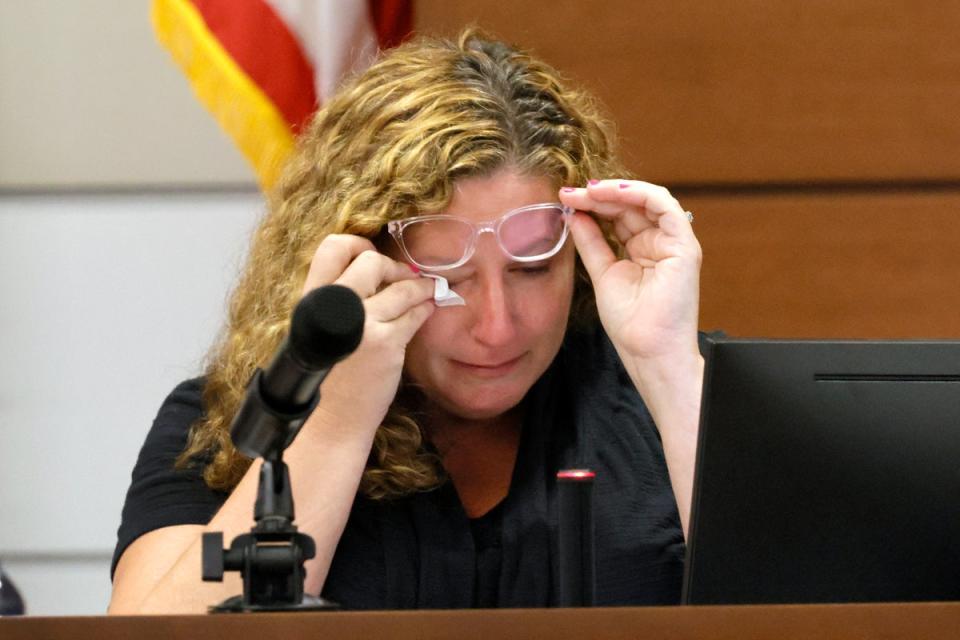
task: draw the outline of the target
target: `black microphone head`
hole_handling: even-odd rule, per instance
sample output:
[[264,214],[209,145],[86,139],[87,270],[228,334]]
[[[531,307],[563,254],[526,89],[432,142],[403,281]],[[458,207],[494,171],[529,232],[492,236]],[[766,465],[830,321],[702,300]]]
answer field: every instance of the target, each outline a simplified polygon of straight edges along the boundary
[[291,355],[305,368],[320,370],[331,366],[354,351],[361,342],[365,317],[363,305],[358,295],[349,288],[338,285],[327,285],[313,290],[303,297],[293,312],[288,343]]

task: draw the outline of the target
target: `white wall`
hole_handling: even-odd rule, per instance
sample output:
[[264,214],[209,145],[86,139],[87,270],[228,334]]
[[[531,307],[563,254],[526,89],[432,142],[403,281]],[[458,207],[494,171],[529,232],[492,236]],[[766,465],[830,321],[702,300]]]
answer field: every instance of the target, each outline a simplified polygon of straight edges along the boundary
[[169,54],[157,43],[149,19],[150,0],[0,0],[0,188],[83,186],[99,185],[248,184],[254,179],[251,170],[197,100]]
[[101,614],[109,596],[108,570],[123,499],[135,457],[161,401],[177,382],[200,371],[202,360],[224,317],[225,301],[245,252],[249,235],[262,211],[261,197],[252,190],[234,192],[126,194],[0,194],[0,560],[24,595],[31,615]]
[[194,97],[187,81],[156,41],[149,22],[150,0],[0,0],[0,560],[26,598],[29,614],[94,614],[104,612],[110,592],[108,570],[123,498],[139,447],[163,398],[179,380],[195,374],[223,318],[224,302],[262,204],[247,164]]

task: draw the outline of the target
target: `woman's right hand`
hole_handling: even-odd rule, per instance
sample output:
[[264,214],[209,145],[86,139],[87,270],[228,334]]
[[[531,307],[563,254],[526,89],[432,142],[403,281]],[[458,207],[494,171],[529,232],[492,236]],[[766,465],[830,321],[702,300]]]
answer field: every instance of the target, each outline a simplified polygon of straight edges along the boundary
[[382,421],[397,391],[402,371],[406,346],[416,332],[436,308],[432,299],[434,287],[433,280],[418,277],[408,265],[377,252],[371,241],[359,236],[337,234],[326,237],[316,250],[304,286],[304,294],[320,286],[335,284],[350,287],[363,301],[366,316],[361,344],[355,352],[334,367],[321,386],[321,400],[310,422],[318,421],[328,429],[368,429],[371,436]]
[[[352,289],[362,298],[366,314],[363,339],[356,351],[334,367],[321,386],[321,401],[285,454],[297,507],[298,528],[315,539],[316,555],[307,562],[306,593],[320,593],[342,531],[345,527],[369,453],[372,439],[395,395],[403,367],[406,345],[433,310],[433,280],[418,278],[408,266],[376,252],[370,240],[350,235],[327,236],[315,252],[303,292],[328,284],[339,284]],[[228,541],[250,529],[250,510],[258,491],[259,463],[253,464],[208,525],[174,525],[152,531],[135,540],[122,554],[115,574],[110,613],[198,613],[242,589],[239,575],[227,574],[223,583],[200,582],[199,570],[202,558],[201,532],[221,530]]]

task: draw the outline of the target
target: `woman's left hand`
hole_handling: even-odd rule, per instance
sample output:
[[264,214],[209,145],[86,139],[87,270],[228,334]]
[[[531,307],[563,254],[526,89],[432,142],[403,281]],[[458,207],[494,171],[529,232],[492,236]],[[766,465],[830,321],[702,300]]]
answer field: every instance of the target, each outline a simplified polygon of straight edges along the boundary
[[[687,533],[692,495],[704,362],[699,352],[697,340],[700,266],[703,257],[686,212],[665,188],[643,182],[620,180],[593,181],[585,188],[563,188],[560,193],[561,202],[578,210],[570,227],[577,249],[593,284],[600,318],[627,371],[658,426],[683,529]],[[611,221],[616,235],[625,247],[625,257],[618,258],[607,243],[596,221],[583,211],[593,212],[597,217]]]
[[[645,182],[622,180],[593,181],[585,188],[563,188],[560,193],[561,202],[578,210],[570,229],[577,249],[593,283],[600,318],[607,333],[625,359],[655,361],[697,351],[699,280],[702,252],[685,211],[665,188]],[[609,220],[625,249],[626,257],[618,259],[605,240],[597,222],[583,211],[593,212],[598,218]]]

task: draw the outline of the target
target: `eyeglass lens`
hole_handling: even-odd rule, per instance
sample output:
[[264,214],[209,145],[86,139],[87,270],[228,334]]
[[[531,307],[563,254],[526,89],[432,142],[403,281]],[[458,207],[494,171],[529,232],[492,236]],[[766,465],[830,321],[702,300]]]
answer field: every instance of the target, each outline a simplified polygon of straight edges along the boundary
[[506,252],[514,257],[520,258],[537,256],[546,253],[555,248],[563,237],[564,227],[564,219],[560,208],[543,208],[518,213],[504,219],[499,228],[499,239]]
[[426,267],[438,267],[453,264],[459,261],[468,250],[473,231],[472,225],[465,221],[452,218],[434,218],[436,219],[416,221],[403,228],[403,244],[410,257],[419,264]]

